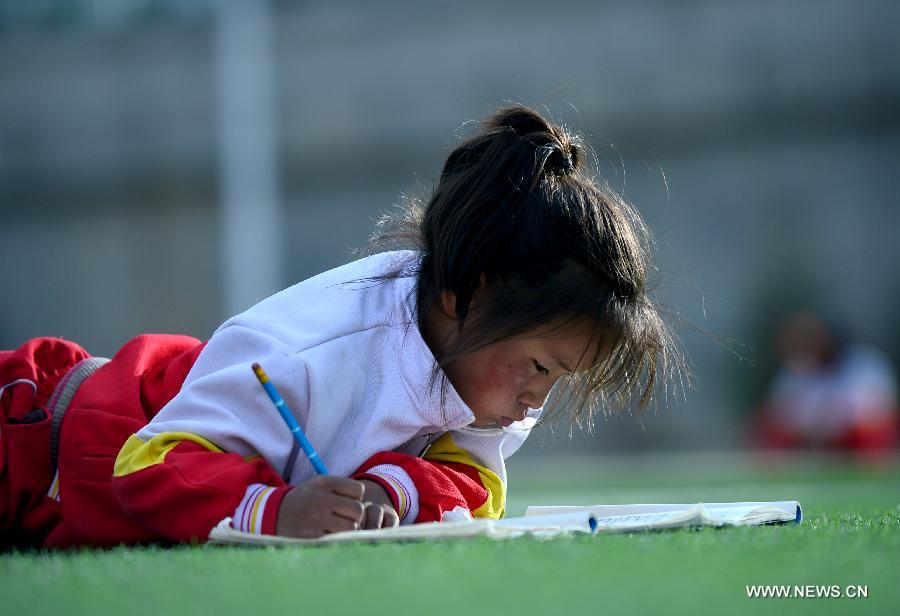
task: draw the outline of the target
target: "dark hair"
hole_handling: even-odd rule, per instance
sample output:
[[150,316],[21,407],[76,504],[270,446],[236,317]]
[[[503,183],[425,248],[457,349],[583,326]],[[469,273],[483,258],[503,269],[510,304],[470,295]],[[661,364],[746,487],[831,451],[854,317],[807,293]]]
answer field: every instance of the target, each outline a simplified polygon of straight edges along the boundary
[[[584,171],[586,150],[580,137],[523,106],[505,107],[483,121],[478,132],[458,145],[447,158],[438,183],[426,205],[407,197],[398,215],[386,216],[380,222],[380,232],[373,236],[373,246],[412,245],[421,255],[416,296],[420,328],[429,309],[446,289],[455,293],[458,330],[454,343],[438,361],[441,367],[484,346],[545,326],[563,327],[587,322],[594,326],[592,368],[563,378],[548,402],[548,413],[568,407],[574,420],[581,421],[610,400],[618,408],[627,408],[636,398],[639,411],[647,406],[659,381],[666,382],[674,370],[684,370],[683,352],[646,290],[651,237],[639,213],[606,185]],[[474,310],[470,302],[483,274],[486,278],[485,298]]]

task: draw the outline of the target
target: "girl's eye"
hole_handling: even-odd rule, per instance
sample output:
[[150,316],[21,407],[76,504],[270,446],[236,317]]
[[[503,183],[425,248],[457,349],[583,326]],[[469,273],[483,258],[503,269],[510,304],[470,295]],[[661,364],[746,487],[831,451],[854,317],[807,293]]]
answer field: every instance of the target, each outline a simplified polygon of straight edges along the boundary
[[549,375],[549,370],[546,368],[536,360],[533,360],[534,362],[535,367],[540,373],[545,375]]

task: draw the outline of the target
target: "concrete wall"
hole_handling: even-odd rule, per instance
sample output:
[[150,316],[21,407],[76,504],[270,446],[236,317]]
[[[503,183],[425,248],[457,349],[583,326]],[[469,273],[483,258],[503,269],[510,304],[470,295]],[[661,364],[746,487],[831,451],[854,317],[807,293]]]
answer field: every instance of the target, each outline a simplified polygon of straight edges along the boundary
[[[900,299],[898,183],[900,66],[893,28],[900,6],[891,2],[671,2],[648,0],[628,3],[576,2],[551,9],[543,2],[448,3],[425,9],[414,3],[274,4],[279,171],[284,203],[284,285],[350,259],[348,249],[364,244],[374,217],[397,202],[401,192],[426,195],[443,159],[471,121],[507,100],[548,107],[554,117],[583,131],[596,149],[602,173],[641,209],[657,236],[660,296],[688,318],[745,346],[731,345],[755,367],[702,335],[685,337],[702,385],[686,402],[646,419],[647,432],[629,418],[602,425],[600,445],[659,447],[737,443],[739,418],[768,373],[767,336],[779,309],[806,301],[841,316],[864,337],[898,353]],[[138,331],[172,331],[206,337],[222,319],[219,251],[216,107],[211,15],[200,11],[189,16],[171,14],[98,27],[89,21],[51,28],[10,22],[0,31],[0,273],[3,283],[0,348],[12,347],[27,336],[52,334],[78,340],[94,353],[109,354]]]

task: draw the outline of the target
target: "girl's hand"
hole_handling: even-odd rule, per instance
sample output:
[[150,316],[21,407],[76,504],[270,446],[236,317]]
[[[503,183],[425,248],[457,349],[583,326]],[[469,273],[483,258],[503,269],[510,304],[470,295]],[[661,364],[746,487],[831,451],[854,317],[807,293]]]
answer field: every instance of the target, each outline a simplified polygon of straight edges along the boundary
[[363,479],[358,482],[364,484],[365,492],[363,498],[365,508],[364,521],[361,528],[372,529],[395,527],[399,525],[399,517],[395,510],[391,499],[387,492],[381,485],[374,481]]
[[362,522],[368,523],[367,507],[363,504],[363,497],[367,490],[363,482],[343,477],[323,474],[296,486],[285,495],[280,505],[276,527],[276,531],[278,535],[302,538],[317,538],[329,533],[367,528]]

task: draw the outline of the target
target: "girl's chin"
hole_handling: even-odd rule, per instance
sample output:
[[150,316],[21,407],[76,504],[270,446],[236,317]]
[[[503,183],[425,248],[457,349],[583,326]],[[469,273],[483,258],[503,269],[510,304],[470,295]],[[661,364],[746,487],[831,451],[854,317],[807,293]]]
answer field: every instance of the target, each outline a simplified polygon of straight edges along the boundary
[[491,418],[477,419],[471,425],[472,427],[481,428],[505,428],[510,426],[515,421],[506,417],[496,418],[492,417]]

